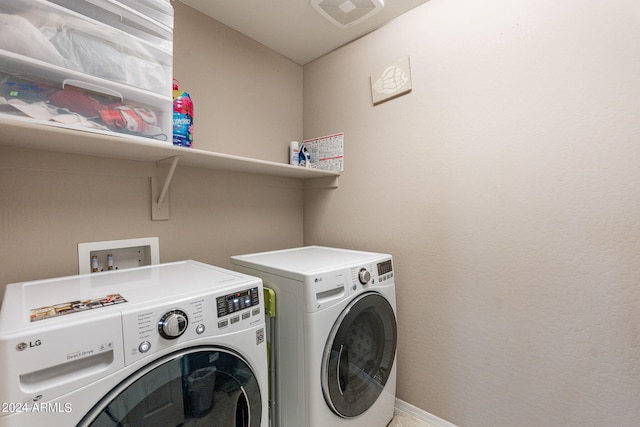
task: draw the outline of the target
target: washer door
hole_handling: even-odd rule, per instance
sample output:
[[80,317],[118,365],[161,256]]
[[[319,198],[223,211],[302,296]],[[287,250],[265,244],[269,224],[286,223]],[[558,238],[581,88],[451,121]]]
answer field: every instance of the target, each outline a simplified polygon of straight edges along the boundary
[[262,403],[258,381],[248,363],[238,354],[226,349],[214,347],[192,347],[165,356],[138,371],[121,383],[102,399],[84,418],[77,426],[129,426],[133,427],[146,426],[171,427],[187,425],[212,425],[228,427],[259,427],[261,423]]
[[322,366],[322,386],[325,400],[331,409],[338,415],[345,418],[355,417],[363,413],[374,404],[384,387],[391,372],[395,357],[397,338],[396,320],[393,309],[387,300],[378,293],[370,292],[356,297],[342,312],[332,328],[324,350]]

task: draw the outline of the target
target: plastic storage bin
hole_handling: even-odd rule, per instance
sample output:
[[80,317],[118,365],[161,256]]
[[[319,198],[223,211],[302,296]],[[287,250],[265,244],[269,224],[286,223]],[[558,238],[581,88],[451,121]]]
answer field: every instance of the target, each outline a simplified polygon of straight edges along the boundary
[[9,114],[58,126],[87,128],[97,132],[114,132],[153,138],[172,143],[173,9],[168,0],[0,0],[0,114]]

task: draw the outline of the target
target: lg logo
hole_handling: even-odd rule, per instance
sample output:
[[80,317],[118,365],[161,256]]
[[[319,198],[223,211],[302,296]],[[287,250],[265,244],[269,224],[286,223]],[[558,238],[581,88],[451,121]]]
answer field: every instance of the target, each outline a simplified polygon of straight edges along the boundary
[[30,347],[36,347],[41,345],[42,344],[41,340],[37,340],[33,342],[30,341],[29,343],[23,342],[19,343],[16,347],[16,350],[21,351],[22,351]]

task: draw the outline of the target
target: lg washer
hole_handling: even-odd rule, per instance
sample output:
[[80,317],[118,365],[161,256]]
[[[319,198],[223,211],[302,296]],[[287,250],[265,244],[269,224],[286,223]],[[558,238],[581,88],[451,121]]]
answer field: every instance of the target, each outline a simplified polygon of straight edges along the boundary
[[262,281],[258,278],[192,261],[183,261],[132,269],[12,284],[6,287],[0,317],[0,400],[0,426],[38,427],[43,426],[198,426],[202,425],[268,427],[267,404],[268,373]]
[[268,335],[271,340],[271,362],[274,366],[272,385],[273,402],[272,423],[273,427],[384,427],[392,420],[395,405],[397,328],[396,323],[395,274],[391,255],[314,246],[230,257],[234,270],[262,278],[265,286],[274,289],[276,296],[276,314]]

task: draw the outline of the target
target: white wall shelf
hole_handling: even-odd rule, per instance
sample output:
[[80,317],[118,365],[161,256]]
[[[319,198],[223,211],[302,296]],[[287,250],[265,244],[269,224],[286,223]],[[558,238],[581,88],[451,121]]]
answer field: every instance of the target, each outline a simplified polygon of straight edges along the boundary
[[[120,136],[112,133],[99,133],[81,130],[72,130],[52,125],[36,123],[32,121],[0,114],[0,144],[49,151],[152,162],[156,162],[179,156],[181,166],[197,167],[210,169],[295,178],[306,180],[322,178],[333,183],[322,187],[337,187],[338,172],[302,168],[283,163],[273,162],[190,148],[186,148],[141,137]],[[305,188],[313,188],[316,186],[305,183]]]

